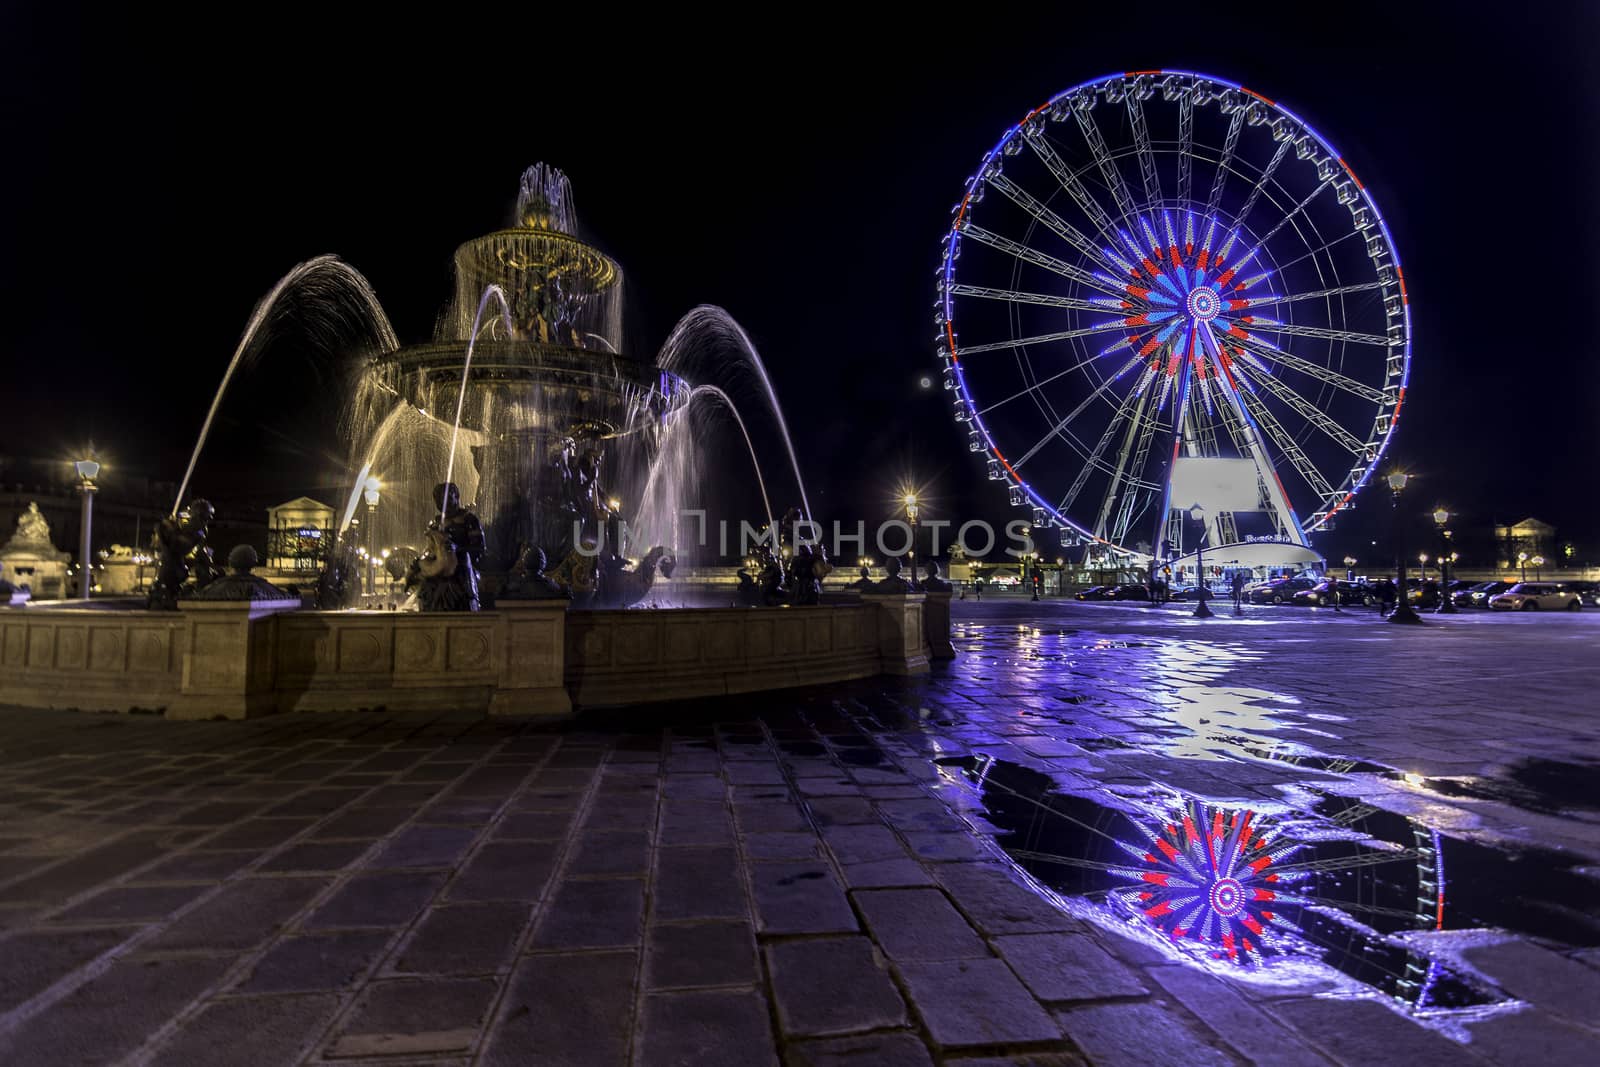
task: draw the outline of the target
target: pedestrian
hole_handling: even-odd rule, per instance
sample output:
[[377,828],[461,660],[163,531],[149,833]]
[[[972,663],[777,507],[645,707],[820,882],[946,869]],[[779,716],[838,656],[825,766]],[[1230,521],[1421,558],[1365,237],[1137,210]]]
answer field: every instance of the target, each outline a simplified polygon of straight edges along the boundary
[[1237,569],[1232,576],[1232,589],[1234,605],[1236,613],[1241,612],[1246,582],[1243,571]]
[[1338,580],[1331,578],[1328,580],[1329,588],[1329,599],[1335,612],[1341,612],[1341,595]]

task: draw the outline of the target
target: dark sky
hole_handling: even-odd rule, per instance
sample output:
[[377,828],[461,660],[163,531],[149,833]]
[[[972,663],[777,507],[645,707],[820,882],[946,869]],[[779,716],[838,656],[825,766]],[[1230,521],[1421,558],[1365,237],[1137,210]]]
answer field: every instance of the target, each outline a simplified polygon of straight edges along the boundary
[[[747,328],[771,366],[820,515],[873,516],[904,473],[930,486],[947,513],[1005,514],[1003,489],[985,482],[939,392],[918,389],[920,374],[937,376],[930,317],[939,241],[966,175],[1009,122],[1061,89],[1106,72],[1163,67],[1209,72],[1257,88],[1299,113],[1338,146],[1382,205],[1407,272],[1414,312],[1411,387],[1393,454],[1427,479],[1424,503],[1447,502],[1471,524],[1536,515],[1589,540],[1600,530],[1594,471],[1600,456],[1600,350],[1592,323],[1600,282],[1596,133],[1600,133],[1599,8],[1584,3],[1505,6],[1385,4],[1271,8],[1194,23],[1185,7],[1139,5],[1099,19],[1087,8],[966,8],[959,21],[870,28],[834,18],[633,26],[619,10],[595,26],[543,27],[508,7],[478,21],[469,37],[374,23],[356,32],[277,13],[269,26],[119,24],[55,9],[0,15],[0,143],[5,147],[0,273],[7,314],[0,399],[0,454],[60,457],[91,437],[121,466],[176,481],[216,383],[254,302],[295,262],[336,252],[370,278],[404,340],[425,340],[449,293],[453,247],[504,222],[521,168],[542,158],[569,173],[585,227],[628,270],[630,345],[654,351],[679,315],[700,302],[723,305]],[[264,483],[327,480],[340,375],[289,346],[249,375],[224,409],[229,445],[257,455]],[[1339,547],[1387,504],[1367,492]],[[220,453],[200,475],[236,477]]]

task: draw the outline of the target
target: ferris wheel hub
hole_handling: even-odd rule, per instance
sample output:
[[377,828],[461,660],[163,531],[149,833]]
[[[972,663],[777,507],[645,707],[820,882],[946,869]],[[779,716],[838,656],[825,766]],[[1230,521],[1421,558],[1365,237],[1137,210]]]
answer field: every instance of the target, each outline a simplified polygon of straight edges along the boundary
[[1246,891],[1239,881],[1230,877],[1223,877],[1214,882],[1209,889],[1209,903],[1218,914],[1228,918],[1237,915],[1244,907]]
[[1217,291],[1209,285],[1203,285],[1191,290],[1186,299],[1186,308],[1190,317],[1198,322],[1209,322],[1217,318],[1222,309],[1222,301]]

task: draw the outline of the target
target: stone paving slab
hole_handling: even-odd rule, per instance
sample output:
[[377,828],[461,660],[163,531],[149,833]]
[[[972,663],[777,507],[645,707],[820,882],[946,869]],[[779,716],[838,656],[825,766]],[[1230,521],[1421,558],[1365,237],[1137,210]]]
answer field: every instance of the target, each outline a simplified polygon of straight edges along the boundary
[[[1226,756],[1238,737],[1281,736],[1418,774],[1495,775],[1525,756],[1600,764],[1600,617],[1465,621],[1398,635],[1370,619],[1286,615],[1205,629],[1175,613],[986,604],[958,607],[958,661],[930,677],[591,714],[557,726],[447,714],[290,715],[249,722],[191,722],[0,709],[0,1063],[225,1062],[243,1039],[259,1063],[881,1064],[1372,1063],[1572,1062],[1599,1042],[1600,950],[1509,937],[1467,952],[1468,965],[1514,1000],[1507,1009],[1441,1029],[1422,1025],[1387,999],[1332,985],[1284,987],[1229,981],[1068,912],[1005,855],[1006,835],[944,759],[980,752],[1087,790],[1165,785],[1248,799],[1315,778],[1330,792],[1490,834],[1529,832],[1600,865],[1600,826],[1578,796],[1539,812],[1490,798],[1422,796],[1399,780]],[[1508,707],[1498,682],[1535,678]],[[1325,680],[1361,674],[1360,692]]]

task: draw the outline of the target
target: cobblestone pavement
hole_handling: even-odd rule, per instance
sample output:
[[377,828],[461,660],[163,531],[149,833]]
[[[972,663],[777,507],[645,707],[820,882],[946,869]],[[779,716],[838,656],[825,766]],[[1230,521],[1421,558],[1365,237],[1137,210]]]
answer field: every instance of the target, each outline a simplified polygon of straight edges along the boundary
[[[1173,609],[994,601],[956,604],[958,661],[922,681],[870,683],[584,715],[562,726],[376,713],[285,716],[243,724],[0,709],[0,1063],[882,1064],[1451,1063],[1589,1060],[1600,1037],[1600,789],[1600,616],[1461,616],[1409,631],[1361,614],[1264,609],[1201,623]],[[1275,819],[1303,849],[1280,863],[1275,892],[1309,894],[1291,950],[1251,967],[1143,919],[1144,903],[1118,905],[1158,859],[1148,839],[1110,863],[1094,843],[1184,802],[1199,817]]]

